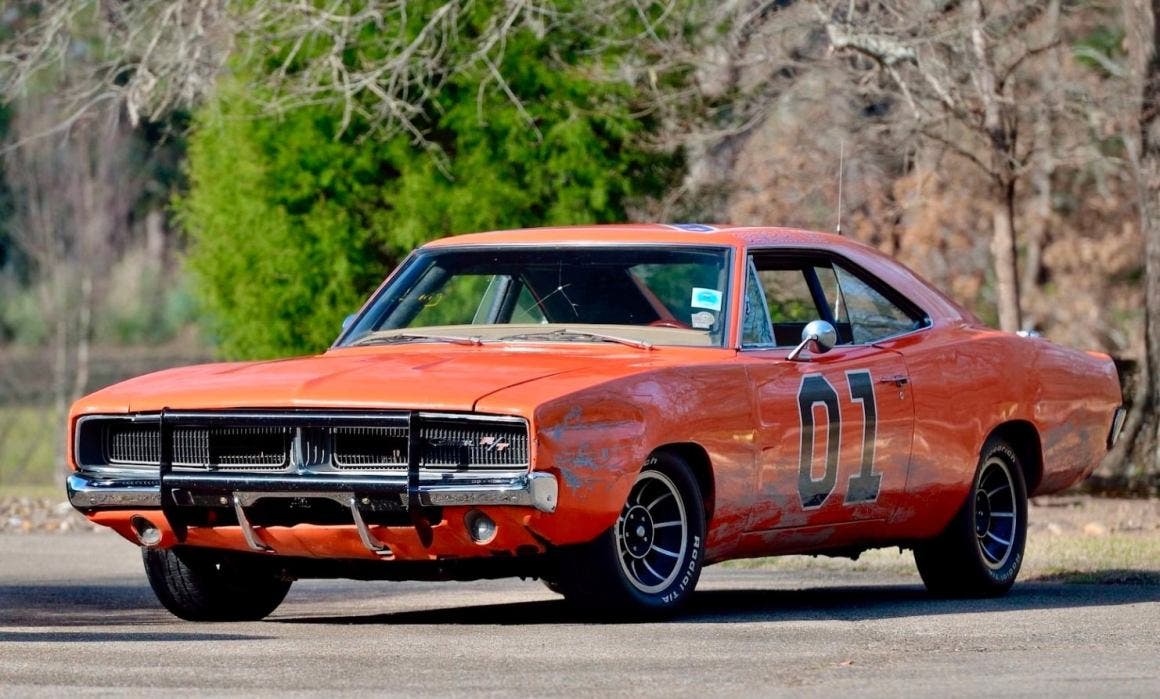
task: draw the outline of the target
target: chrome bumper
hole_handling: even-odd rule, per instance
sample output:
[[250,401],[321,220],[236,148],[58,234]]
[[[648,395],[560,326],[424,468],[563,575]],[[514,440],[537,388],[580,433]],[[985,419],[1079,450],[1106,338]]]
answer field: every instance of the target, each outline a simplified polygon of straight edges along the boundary
[[[397,497],[404,508],[409,503],[407,482],[372,478],[270,477],[234,474],[208,476],[198,473],[170,473],[166,478],[176,501],[181,491],[203,489],[230,491],[241,501],[252,501],[265,497],[299,497],[318,494],[351,496],[368,494]],[[543,512],[555,512],[558,499],[558,482],[551,473],[531,473],[518,479],[501,483],[421,483],[416,488],[418,503],[424,506],[506,506],[531,507]],[[81,510],[108,508],[162,508],[161,483],[137,479],[114,479],[75,473],[67,477],[66,488],[71,505]]]

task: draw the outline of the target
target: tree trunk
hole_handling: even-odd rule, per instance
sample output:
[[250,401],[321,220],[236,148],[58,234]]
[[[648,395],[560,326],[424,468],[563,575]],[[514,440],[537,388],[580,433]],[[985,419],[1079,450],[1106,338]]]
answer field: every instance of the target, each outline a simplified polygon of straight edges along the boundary
[[1151,448],[1147,454],[1136,454],[1143,458],[1139,471],[1154,474],[1160,464],[1160,422],[1157,413],[1157,399],[1160,395],[1160,123],[1157,112],[1160,107],[1160,52],[1156,51],[1160,43],[1160,0],[1152,0],[1152,25],[1150,55],[1143,81],[1140,117],[1141,161],[1141,172],[1146,188],[1146,199],[1141,203],[1144,227],[1143,234],[1145,246],[1145,359],[1148,365],[1149,418],[1145,423],[1144,438]]
[[992,249],[996,279],[996,295],[1000,329],[1013,333],[1021,328],[1021,317],[1019,301],[1019,286],[1017,268],[1015,235],[1013,223],[1013,187],[1008,189],[1001,206],[994,207]]
[[1133,44],[1137,53],[1133,68],[1139,98],[1134,107],[1138,131],[1125,139],[1132,162],[1139,200],[1139,223],[1144,243],[1145,261],[1145,344],[1136,391],[1131,401],[1131,413],[1121,439],[1125,443],[1111,453],[1100,471],[1111,474],[1115,486],[1133,488],[1155,479],[1160,470],[1160,412],[1157,405],[1160,394],[1160,118],[1160,54],[1156,51],[1160,43],[1160,0],[1137,0],[1125,5],[1125,23],[1132,29],[1148,28]]
[[993,212],[992,249],[996,282],[996,296],[1000,329],[1010,332],[1018,331],[1021,325],[1014,214],[1015,176],[1013,170],[1013,138],[1004,125],[1002,101],[984,28],[985,13],[981,0],[974,0],[968,4],[972,48],[976,64],[978,91],[983,110],[983,128],[990,141],[996,207]]
[[[1054,128],[1060,109],[1060,79],[1061,71],[1060,48],[1056,47],[1048,51],[1045,57],[1046,69],[1040,77],[1040,84],[1044,99],[1036,115],[1033,140],[1037,146],[1030,181],[1033,198],[1029,208],[1029,221],[1022,231],[1025,253],[1019,291],[1022,299],[1037,289],[1042,263],[1042,254],[1047,238],[1052,211],[1052,180],[1056,166]],[[1047,40],[1053,43],[1059,41],[1060,0],[1050,0],[1045,18]],[[1032,329],[1039,319],[1033,317],[1022,319]]]

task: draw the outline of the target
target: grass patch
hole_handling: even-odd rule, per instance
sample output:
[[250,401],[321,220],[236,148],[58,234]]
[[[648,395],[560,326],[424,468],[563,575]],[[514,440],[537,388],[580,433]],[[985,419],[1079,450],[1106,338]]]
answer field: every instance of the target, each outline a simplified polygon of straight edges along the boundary
[[1079,583],[1160,584],[1160,537],[1155,534],[1137,534],[1115,533],[1107,536],[1040,536],[1029,539],[1022,578]]
[[33,486],[52,486],[57,471],[55,453],[58,440],[63,440],[62,426],[57,425],[54,412],[51,407],[28,406],[0,406],[0,487]]

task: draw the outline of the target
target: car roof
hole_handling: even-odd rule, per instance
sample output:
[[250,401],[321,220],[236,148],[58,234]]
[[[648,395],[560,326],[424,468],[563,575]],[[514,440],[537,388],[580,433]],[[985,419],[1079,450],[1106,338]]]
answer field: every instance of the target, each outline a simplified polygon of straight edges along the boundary
[[497,231],[459,235],[440,239],[429,243],[425,247],[437,247],[471,245],[544,244],[650,244],[713,245],[735,247],[778,245],[796,247],[824,245],[829,246],[853,242],[834,234],[780,227],[746,227],[715,224],[609,224],[601,225],[533,228]]
[[834,251],[842,254],[885,282],[923,309],[936,322],[944,320],[979,322],[971,314],[895,259],[872,247],[838,234],[775,226],[742,226],[691,223],[687,224],[615,224],[517,229],[457,235],[434,240],[422,246],[427,249],[454,247],[480,247],[514,245],[691,245],[730,247],[734,249],[773,248]]

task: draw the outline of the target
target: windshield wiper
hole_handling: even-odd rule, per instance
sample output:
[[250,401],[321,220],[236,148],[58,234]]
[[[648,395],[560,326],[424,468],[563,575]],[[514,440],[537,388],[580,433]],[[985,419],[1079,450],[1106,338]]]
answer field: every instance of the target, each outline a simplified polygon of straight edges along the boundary
[[469,337],[448,335],[409,333],[401,334],[379,335],[372,334],[353,342],[348,346],[363,346],[379,344],[393,344],[397,343],[430,341],[461,345],[478,346],[483,344],[481,338],[476,336]]
[[656,348],[653,344],[646,341],[639,340],[601,333],[575,330],[565,328],[547,332],[537,333],[524,333],[501,337],[499,340],[556,340],[571,337],[580,339],[587,338],[616,343],[644,350],[652,350]]

